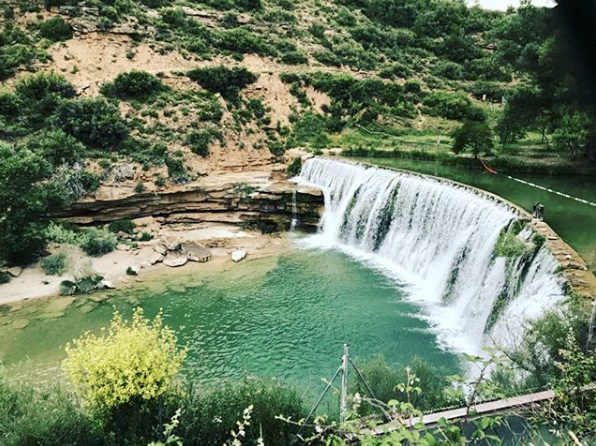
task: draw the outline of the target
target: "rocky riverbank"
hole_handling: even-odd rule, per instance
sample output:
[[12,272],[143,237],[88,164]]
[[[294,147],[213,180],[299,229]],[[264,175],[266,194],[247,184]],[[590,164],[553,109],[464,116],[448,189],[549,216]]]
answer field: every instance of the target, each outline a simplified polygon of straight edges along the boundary
[[229,173],[205,177],[195,182],[160,191],[137,193],[129,187],[102,186],[93,197],[88,197],[75,203],[70,209],[54,216],[59,221],[88,226],[102,226],[117,220],[130,219],[135,224],[133,233],[118,232],[119,243],[114,251],[100,257],[90,257],[73,245],[50,246],[50,252],[64,252],[69,262],[68,273],[61,276],[46,275],[39,263],[23,268],[11,268],[8,272],[13,277],[9,283],[0,285],[0,305],[35,298],[52,296],[60,293],[60,284],[64,281],[71,281],[75,290],[77,277],[103,277],[98,287],[118,288],[142,281],[147,274],[166,273],[173,268],[217,269],[227,264],[284,251],[288,246],[288,239],[282,232],[291,227],[313,232],[318,224],[324,200],[320,189],[297,185],[270,171]]

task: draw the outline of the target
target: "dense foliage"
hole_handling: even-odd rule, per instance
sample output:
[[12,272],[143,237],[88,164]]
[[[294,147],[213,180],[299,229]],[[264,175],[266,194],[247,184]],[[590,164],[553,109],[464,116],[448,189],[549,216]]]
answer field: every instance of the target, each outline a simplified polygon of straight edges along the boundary
[[227,68],[223,66],[216,66],[218,67],[199,68],[192,70],[187,73],[188,77],[195,81],[208,91],[215,93],[219,93],[225,98],[229,100],[236,100],[240,90],[257,80],[257,76],[245,68],[241,67]]

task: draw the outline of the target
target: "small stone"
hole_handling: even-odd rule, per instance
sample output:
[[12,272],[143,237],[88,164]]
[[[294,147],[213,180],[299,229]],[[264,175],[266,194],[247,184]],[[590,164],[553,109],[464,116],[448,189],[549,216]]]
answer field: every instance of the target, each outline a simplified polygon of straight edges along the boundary
[[232,261],[236,262],[236,263],[241,261],[242,260],[247,256],[247,252],[243,250],[236,250],[231,253],[231,257]]
[[20,276],[23,270],[23,268],[16,266],[17,267],[13,267],[6,270],[7,273],[13,277],[15,277],[15,278]]
[[99,282],[100,287],[107,289],[114,289],[116,288],[111,281],[109,281],[104,279]]
[[116,250],[121,251],[130,251],[131,249],[132,248],[128,245],[124,244],[119,244],[116,246]]
[[18,320],[14,320],[12,324],[13,328],[19,329],[23,329],[29,325],[29,320],[25,319],[16,319]]
[[182,266],[187,263],[188,257],[186,253],[176,252],[169,252],[166,256],[163,261],[164,264],[171,267],[177,267]]
[[548,240],[555,241],[553,240],[557,240],[560,239],[556,236],[548,236]]

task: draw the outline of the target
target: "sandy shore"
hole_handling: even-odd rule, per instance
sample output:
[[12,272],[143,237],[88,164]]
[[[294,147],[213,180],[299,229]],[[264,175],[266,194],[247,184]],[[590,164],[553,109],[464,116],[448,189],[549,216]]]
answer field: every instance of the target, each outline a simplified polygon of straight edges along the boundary
[[[233,225],[209,224],[163,226],[150,242],[139,242],[135,250],[121,244],[117,250],[98,258],[93,258],[86,255],[78,248],[73,246],[53,246],[52,251],[65,251],[70,259],[69,273],[59,276],[46,275],[38,262],[24,269],[20,275],[12,279],[9,283],[0,285],[0,305],[15,303],[32,299],[45,298],[59,295],[60,283],[64,280],[73,280],[75,276],[92,271],[101,275],[116,289],[131,287],[146,280],[155,281],[161,275],[186,274],[196,272],[216,272],[231,267],[235,264],[231,258],[231,253],[237,250],[246,251],[247,255],[241,262],[282,253],[289,249],[291,243],[285,234],[262,235],[260,232],[245,230]],[[211,251],[211,260],[205,263],[189,261],[184,266],[174,267],[167,266],[160,261],[151,265],[156,256],[156,250],[163,240],[175,240],[181,243],[188,242],[195,242]],[[126,275],[127,268],[132,266],[140,268],[137,276]]]

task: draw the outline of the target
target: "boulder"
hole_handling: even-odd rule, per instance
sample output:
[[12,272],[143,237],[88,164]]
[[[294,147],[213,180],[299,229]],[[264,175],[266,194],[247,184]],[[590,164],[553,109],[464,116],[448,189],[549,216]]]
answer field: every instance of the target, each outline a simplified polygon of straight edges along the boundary
[[131,249],[131,247],[130,246],[125,244],[120,243],[116,246],[116,250],[121,251],[130,251]]
[[6,271],[10,276],[15,277],[15,278],[20,276],[23,270],[23,268],[16,266],[17,267],[8,268]]
[[168,237],[164,237],[162,241],[167,250],[172,251],[176,251],[180,249],[181,245],[180,240],[172,236],[166,236]]
[[184,243],[182,246],[183,251],[186,253],[188,260],[198,262],[208,262],[211,258],[211,252],[204,247],[194,242],[190,242],[188,243]]
[[146,268],[164,260],[164,256],[156,251],[151,247],[146,246],[142,248],[138,251],[137,262],[139,262],[142,268]]
[[231,253],[231,257],[232,261],[236,262],[236,263],[241,261],[242,260],[247,256],[247,252],[244,250],[236,250]]
[[152,245],[152,249],[157,253],[163,255],[165,255],[166,254],[168,250],[166,246],[162,243],[159,243]]
[[165,257],[163,261],[164,264],[171,267],[178,267],[183,265],[187,263],[188,257],[186,253],[178,252],[169,252]]

